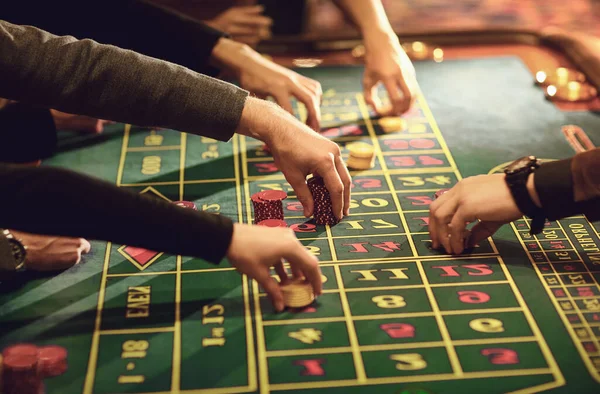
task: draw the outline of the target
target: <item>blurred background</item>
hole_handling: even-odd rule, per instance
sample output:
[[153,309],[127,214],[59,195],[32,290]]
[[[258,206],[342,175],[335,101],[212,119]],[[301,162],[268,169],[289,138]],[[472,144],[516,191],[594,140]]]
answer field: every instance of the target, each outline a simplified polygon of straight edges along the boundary
[[[437,30],[457,30],[487,28],[503,28],[536,29],[552,26],[575,32],[583,32],[600,36],[600,0],[383,0],[389,18],[398,34]],[[272,27],[274,36],[298,34],[315,38],[325,36],[351,36],[356,32],[331,0],[159,0],[152,0],[203,20],[213,18],[231,6],[261,3],[265,5],[267,14],[279,14],[279,23]],[[285,18],[286,12],[290,18]]]

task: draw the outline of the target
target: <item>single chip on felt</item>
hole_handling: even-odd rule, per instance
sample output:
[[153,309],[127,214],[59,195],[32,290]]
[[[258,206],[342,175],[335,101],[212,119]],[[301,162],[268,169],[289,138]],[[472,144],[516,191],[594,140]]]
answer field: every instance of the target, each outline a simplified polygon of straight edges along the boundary
[[272,227],[287,227],[287,223],[283,220],[275,219],[267,219],[257,223],[257,225],[261,226]]
[[356,142],[347,145],[349,152],[349,156],[346,162],[347,167],[358,170],[366,170],[374,167],[375,161],[375,150],[373,146],[367,143],[363,142]]
[[406,120],[398,116],[387,116],[379,119],[378,122],[379,125],[385,133],[389,133],[402,131],[407,128],[407,124]]
[[196,210],[197,210],[196,204],[194,202],[188,201],[175,201],[174,204],[180,207],[185,208]]
[[11,355],[33,356],[37,358],[39,349],[36,345],[27,343],[19,343],[7,347],[2,350],[2,356],[5,358]]
[[53,345],[49,346],[40,347],[38,359],[38,370],[43,378],[58,376],[63,374],[68,370],[67,357],[68,354],[66,349],[62,347]]
[[280,285],[284,300],[284,304],[288,307],[295,308],[301,308],[310,305],[315,299],[312,287],[305,279],[299,279],[295,278],[285,283]]
[[259,198],[266,201],[282,201],[287,198],[287,194],[285,191],[277,190],[266,190],[258,193]]
[[442,196],[442,195],[450,190],[449,188],[444,188],[446,189],[441,189],[437,191],[434,195],[434,200]]

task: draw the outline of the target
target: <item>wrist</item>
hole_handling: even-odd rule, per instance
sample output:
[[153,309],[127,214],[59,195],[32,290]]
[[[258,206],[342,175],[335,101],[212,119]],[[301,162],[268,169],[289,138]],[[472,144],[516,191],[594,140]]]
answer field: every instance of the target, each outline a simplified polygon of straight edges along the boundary
[[254,52],[248,45],[240,43],[225,37],[221,37],[213,49],[211,55],[210,61],[212,66],[232,72],[239,76],[240,71],[248,60],[247,60]]
[[248,97],[244,106],[239,124],[236,133],[257,139],[268,144],[270,140],[270,136],[272,132],[273,122],[271,115],[275,114],[281,109],[273,103],[253,97]]
[[365,47],[373,46],[390,45],[399,45],[399,40],[397,36],[391,27],[379,26],[370,26],[361,31],[363,38]]

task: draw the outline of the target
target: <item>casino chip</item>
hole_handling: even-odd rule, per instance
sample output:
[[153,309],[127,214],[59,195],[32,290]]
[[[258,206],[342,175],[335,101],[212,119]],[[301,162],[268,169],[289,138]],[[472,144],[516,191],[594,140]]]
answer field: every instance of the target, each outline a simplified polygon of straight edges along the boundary
[[194,202],[186,201],[174,201],[173,203],[178,206],[183,208],[194,209],[192,210],[197,210],[196,204]]
[[25,343],[19,343],[7,347],[2,351],[2,355],[5,359],[10,356],[13,355],[28,356],[32,356],[37,358],[39,350],[37,346],[33,344]]
[[346,163],[348,167],[353,169],[360,170],[366,170],[374,167],[375,161],[375,150],[373,146],[367,143],[363,142],[357,142],[346,145],[349,151],[349,157]]
[[323,178],[316,176],[308,180],[307,184],[313,197],[314,205],[314,215],[315,223],[321,225],[333,225],[339,222],[333,211],[331,199],[330,195],[324,183]]
[[7,356],[3,356],[2,365],[3,372],[2,387],[3,394],[39,394],[44,392],[44,387],[42,379],[37,370],[38,361],[37,357],[31,354],[19,354],[11,353]]
[[67,358],[67,351],[65,348],[58,346],[45,346],[39,348],[38,365],[38,371],[43,378],[59,376],[65,373],[68,369]]
[[267,219],[257,223],[257,225],[261,226],[270,227],[280,227],[285,228],[287,227],[287,223],[283,220],[275,219]]
[[257,224],[266,220],[271,219],[284,220],[283,204],[283,200],[287,198],[287,193],[279,190],[267,190],[252,194],[251,199],[254,210],[254,223]]
[[407,124],[406,120],[398,116],[387,116],[379,119],[378,122],[379,125],[385,133],[390,133],[399,132],[403,131],[407,129]]
[[302,308],[311,304],[315,299],[312,287],[305,279],[295,278],[284,284],[280,285],[284,300],[284,304],[288,307],[293,308]]

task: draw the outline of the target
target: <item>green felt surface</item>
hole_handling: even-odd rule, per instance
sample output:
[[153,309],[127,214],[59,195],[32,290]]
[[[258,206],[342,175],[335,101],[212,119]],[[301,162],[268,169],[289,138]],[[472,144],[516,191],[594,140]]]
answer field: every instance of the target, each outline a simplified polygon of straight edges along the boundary
[[132,250],[126,246],[94,241],[92,251],[81,264],[55,276],[22,272],[14,282],[0,284],[0,347],[20,341],[61,344],[69,349],[69,372],[45,382],[49,393],[138,393],[149,392],[230,393],[243,392],[388,393],[392,394],[541,392],[590,393],[600,392],[600,281],[599,226],[579,216],[548,224],[543,234],[531,238],[525,219],[507,226],[464,256],[453,258],[430,249],[427,228],[428,205],[435,190],[452,186],[459,178],[492,171],[495,167],[529,153],[548,159],[566,158],[574,154],[559,129],[563,124],[580,124],[596,144],[600,143],[600,116],[585,112],[562,112],[546,99],[519,58],[495,58],[415,63],[423,94],[415,110],[406,115],[409,129],[387,135],[369,115],[360,93],[361,68],[339,67],[300,70],[323,84],[324,133],[338,142],[346,155],[345,145],[358,139],[377,145],[382,152],[372,170],[355,173],[351,216],[329,230],[306,220],[290,188],[258,141],[236,137],[229,144],[171,131],[112,125],[100,136],[61,135],[60,152],[45,164],[68,167],[162,199],[194,201],[200,209],[247,223],[253,220],[249,196],[259,190],[280,189],[290,194],[284,205],[285,217],[304,245],[321,260],[325,293],[308,308],[276,314],[260,288],[234,272],[225,261],[217,268],[199,259]]

